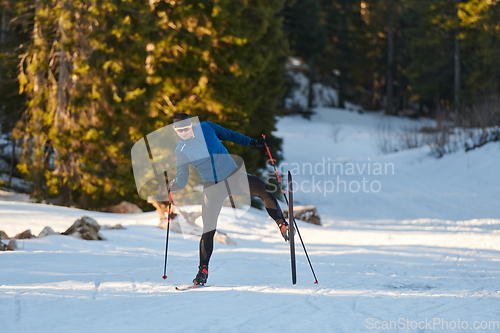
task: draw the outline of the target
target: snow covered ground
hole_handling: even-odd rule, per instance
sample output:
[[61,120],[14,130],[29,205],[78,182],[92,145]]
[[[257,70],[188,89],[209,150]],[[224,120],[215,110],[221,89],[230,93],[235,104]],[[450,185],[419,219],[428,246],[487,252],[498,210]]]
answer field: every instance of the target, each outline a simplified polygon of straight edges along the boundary
[[[0,325],[2,332],[380,332],[500,332],[499,284],[500,244],[500,177],[498,172],[500,145],[494,142],[468,153],[457,153],[438,159],[428,156],[429,148],[420,148],[381,156],[374,143],[381,114],[363,114],[319,107],[310,121],[295,116],[280,119],[277,135],[283,138],[285,160],[280,169],[294,173],[296,204],[315,204],[325,226],[321,227],[298,222],[319,282],[316,286],[299,242],[297,246],[298,284],[291,285],[288,247],[265,212],[252,208],[240,221],[226,225],[223,229],[238,244],[234,247],[216,243],[209,274],[209,288],[180,292],[173,287],[188,283],[195,275],[198,262],[198,239],[182,239],[181,234],[170,234],[167,280],[162,280],[165,231],[154,226],[158,223],[156,212],[133,215],[106,214],[24,202],[0,200],[0,228],[11,236],[30,227],[35,235],[47,224],[57,231],[63,231],[84,214],[94,217],[101,225],[121,223],[127,229],[102,231],[107,241],[85,241],[66,236],[53,236],[19,242],[21,250],[0,253]],[[404,126],[410,120],[393,118],[393,126]],[[233,213],[225,207],[220,219],[231,219]]]

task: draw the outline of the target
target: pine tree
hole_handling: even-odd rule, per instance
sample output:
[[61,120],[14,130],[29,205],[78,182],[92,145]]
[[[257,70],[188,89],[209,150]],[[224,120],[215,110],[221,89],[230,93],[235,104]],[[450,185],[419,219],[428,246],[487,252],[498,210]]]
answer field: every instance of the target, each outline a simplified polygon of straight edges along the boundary
[[[18,166],[21,172],[27,174],[27,180],[33,183],[32,195],[37,198],[42,198],[44,194],[44,188],[46,181],[46,171],[49,167],[49,161],[51,150],[48,133],[52,121],[50,115],[56,101],[52,88],[56,82],[53,74],[55,57],[52,44],[49,36],[57,29],[54,25],[56,18],[55,13],[50,10],[56,4],[50,0],[36,0],[33,7],[26,3],[18,7],[20,11],[19,15],[32,15],[33,19],[32,37],[28,50],[21,55],[19,79],[20,93],[25,92],[28,99],[27,107],[29,111],[25,114],[23,123],[18,130],[13,133],[15,139],[23,139],[24,161]],[[33,9],[33,13],[25,11]]]
[[9,157],[10,158],[9,179],[7,185],[10,186],[12,178],[15,172],[17,145],[17,141],[12,138],[12,131],[16,124],[20,119],[26,102],[25,95],[19,93],[19,84],[17,79],[18,67],[18,60],[19,56],[22,51],[22,45],[26,43],[29,39],[28,30],[30,29],[26,27],[26,20],[14,20],[16,17],[16,3],[13,1],[3,1],[0,5],[0,83],[0,134],[11,140],[11,144],[12,152]]
[[292,55],[299,58],[308,65],[308,77],[309,81],[308,94],[308,108],[313,107],[313,88],[316,78],[315,70],[317,66],[316,61],[318,54],[322,52],[325,46],[324,25],[321,13],[321,0],[304,0],[296,1],[293,5],[285,6],[285,30],[289,43]]
[[[286,46],[279,13],[283,7],[283,1],[258,2],[210,1],[176,3],[132,1],[118,2],[107,0],[78,1],[60,0],[37,0],[31,42],[22,58],[19,77],[22,91],[29,97],[25,120],[18,127],[16,136],[23,139],[24,158],[19,167],[34,185],[33,195],[40,199],[57,196],[63,205],[74,204],[83,208],[103,208],[124,199],[139,202],[131,169],[130,150],[135,142],[155,129],[170,123],[174,112],[184,111],[203,120],[212,120],[232,129],[253,136],[274,131],[276,103],[282,92]],[[230,151],[249,158],[248,170],[254,172],[265,166],[265,155],[229,145]],[[278,149],[279,141],[271,137]]]
[[471,104],[482,99],[486,96],[499,95],[500,87],[500,64],[498,60],[498,55],[500,51],[500,40],[498,24],[500,20],[500,5],[498,1],[476,1],[470,0],[460,4],[458,14],[463,32],[461,40],[464,51],[463,62],[465,66],[463,84],[463,96],[466,103]]
[[131,178],[130,147],[139,137],[139,129],[142,124],[141,119],[147,118],[147,95],[149,86],[146,81],[147,73],[144,65],[147,43],[139,36],[153,20],[149,5],[139,1],[115,4],[107,1],[84,2],[64,0],[54,3],[47,0],[38,0],[36,7],[32,43],[22,59],[20,76],[21,89],[25,90],[30,99],[25,121],[19,128],[18,135],[23,137],[25,155],[20,168],[34,184],[33,196],[44,200],[51,196],[58,196],[62,205],[76,204],[82,207],[102,207],[115,202],[119,198],[135,198],[130,193],[134,183]]
[[416,97],[435,111],[435,115],[438,120],[438,126],[449,104],[447,101],[453,100],[454,66],[454,28],[456,12],[453,0],[442,0],[440,1],[409,1],[408,6],[410,22],[407,31],[410,38],[411,61],[408,67],[409,84]]
[[[159,24],[164,32],[162,39],[155,44],[151,63],[154,73],[152,80],[159,83],[160,88],[152,105],[157,128],[171,123],[171,116],[177,112],[185,112],[192,116],[197,116],[202,120],[209,120],[252,137],[260,137],[261,133],[270,136],[275,149],[279,150],[279,141],[270,134],[275,128],[276,103],[283,93],[287,45],[282,29],[282,20],[280,13],[285,1],[251,2],[226,0],[215,3],[210,1],[200,2],[182,8],[166,3],[158,3],[156,10],[158,16],[162,18]],[[266,156],[262,152],[227,143],[228,150],[232,153],[242,156],[249,172],[255,172],[265,167]]]
[[322,4],[325,28],[325,47],[320,57],[320,62],[324,72],[336,74],[337,87],[339,95],[339,107],[344,107],[344,101],[359,102],[367,107],[366,103],[361,102],[370,86],[373,78],[371,66],[375,64],[372,54],[378,54],[370,43],[369,31],[370,18],[367,1],[323,0]]
[[20,118],[24,101],[24,97],[19,94],[19,86],[17,78],[18,57],[21,51],[20,45],[26,42],[29,38],[24,30],[21,22],[11,22],[15,16],[15,2],[4,1],[0,5],[0,101],[0,129],[2,134],[10,134],[15,124]]
[[389,0],[388,5],[388,12],[387,45],[388,45],[387,52],[387,66],[386,87],[387,85],[386,94],[386,114],[392,115],[397,113],[397,110],[395,110],[393,99],[394,77],[394,17],[394,0]]

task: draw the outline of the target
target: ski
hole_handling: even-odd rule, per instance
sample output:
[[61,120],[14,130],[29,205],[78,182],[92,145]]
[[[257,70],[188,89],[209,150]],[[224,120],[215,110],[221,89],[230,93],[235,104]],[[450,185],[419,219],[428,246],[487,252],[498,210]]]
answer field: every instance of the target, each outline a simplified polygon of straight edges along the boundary
[[176,285],[175,289],[179,291],[181,291],[192,290],[201,288],[206,287],[210,287],[214,285],[188,285],[190,286],[185,286],[177,287]]
[[296,285],[296,263],[295,254],[294,233],[295,235],[294,229],[294,225],[293,204],[293,194],[292,179],[290,171],[288,173],[288,200],[289,198],[288,205],[289,229],[289,238],[290,248],[291,260],[292,280],[292,284]]

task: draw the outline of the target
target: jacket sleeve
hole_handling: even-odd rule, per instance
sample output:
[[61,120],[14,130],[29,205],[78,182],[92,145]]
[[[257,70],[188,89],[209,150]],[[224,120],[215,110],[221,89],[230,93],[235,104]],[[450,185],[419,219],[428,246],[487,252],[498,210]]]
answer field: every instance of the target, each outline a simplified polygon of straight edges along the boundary
[[249,145],[251,138],[249,137],[234,131],[230,130],[212,122],[207,121],[206,123],[213,129],[218,138],[222,141],[229,141],[237,144],[244,145]]
[[177,171],[175,181],[180,187],[180,189],[184,188],[186,186],[189,176],[189,164],[190,162],[186,155],[182,152],[176,149],[175,151]]

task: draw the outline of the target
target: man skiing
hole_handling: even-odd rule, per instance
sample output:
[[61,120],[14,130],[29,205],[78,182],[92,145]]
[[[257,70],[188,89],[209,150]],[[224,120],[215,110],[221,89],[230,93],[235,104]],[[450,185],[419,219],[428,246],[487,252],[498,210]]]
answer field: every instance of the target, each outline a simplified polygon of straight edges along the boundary
[[269,140],[264,138],[254,139],[230,130],[208,121],[193,125],[188,115],[184,113],[177,113],[173,119],[173,127],[180,139],[175,151],[177,169],[176,178],[169,183],[170,191],[175,191],[184,188],[188,180],[190,163],[200,174],[204,186],[202,208],[203,230],[199,246],[199,255],[200,259],[198,272],[192,283],[196,285],[202,285],[206,283],[208,276],[208,269],[209,261],[213,251],[213,241],[218,217],[224,201],[229,195],[246,195],[257,196],[262,200],[269,215],[276,222],[285,241],[289,241],[288,230],[288,224],[284,218],[275,196],[271,192],[268,186],[259,178],[250,174],[239,172],[239,168],[231,157],[221,141],[229,141],[242,145],[249,145],[253,147],[261,147],[269,144]]

